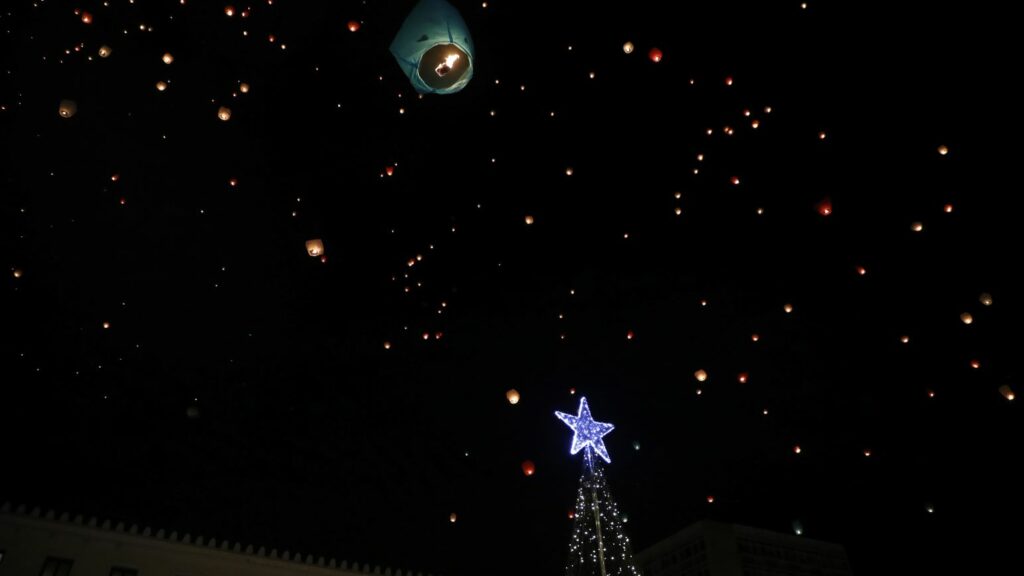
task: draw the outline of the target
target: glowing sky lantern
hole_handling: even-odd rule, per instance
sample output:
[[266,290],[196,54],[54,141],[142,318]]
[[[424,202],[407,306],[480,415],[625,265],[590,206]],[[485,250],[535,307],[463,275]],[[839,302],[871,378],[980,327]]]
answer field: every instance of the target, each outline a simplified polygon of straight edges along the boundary
[[993,303],[993,299],[991,295],[987,293],[982,293],[979,298],[980,303],[985,306],[991,306]]
[[167,82],[163,81],[158,81],[156,84],[156,89],[161,92],[167,90],[168,86]]
[[321,239],[310,239],[305,242],[305,247],[309,256],[314,257],[318,257],[324,254],[325,250],[323,242]]
[[224,12],[226,16],[231,17],[234,15],[235,11],[234,7],[230,5],[224,7]]
[[98,55],[102,58],[106,58],[110,56],[112,52],[112,48],[106,45],[104,45],[99,48]]
[[944,156],[948,155],[949,151],[948,147],[944,145],[940,145],[937,149],[937,150],[940,155]]
[[966,312],[965,312],[960,315],[961,320],[964,324],[969,325],[973,323],[973,317],[970,313]]
[[222,106],[218,110],[217,117],[222,121],[226,122],[230,120],[232,112],[230,108]]
[[635,48],[633,43],[629,41],[628,41],[623,44],[622,49],[625,54],[631,54],[633,53]]
[[457,520],[457,514],[454,512],[452,512],[449,517],[450,524],[451,523],[455,523]]
[[162,61],[167,65],[169,65],[173,63],[174,59],[173,55],[171,53],[167,52],[162,57]]
[[531,460],[526,460],[521,465],[524,475],[529,476],[533,476],[535,473],[535,465]]
[[464,89],[473,76],[475,50],[468,28],[458,11],[445,0],[420,0],[401,26],[390,47],[391,52],[418,93],[451,94]]
[[831,201],[828,197],[826,197],[818,203],[816,208],[818,213],[823,216],[828,216],[832,214],[833,209]]
[[517,405],[521,398],[520,394],[517,390],[513,388],[514,389],[509,389],[506,393],[506,398],[510,405]]
[[82,12],[81,15],[81,21],[85,24],[91,24],[93,20],[93,15],[89,12]]
[[348,30],[351,32],[356,32],[360,29],[361,25],[358,21],[354,20],[350,20],[347,25]]
[[1009,385],[1002,385],[999,389],[1000,394],[1008,401],[1012,401],[1015,399],[1015,395],[1013,391]]
[[656,48],[651,48],[648,54],[650,60],[656,63],[660,62],[663,58],[663,53],[660,49]]
[[73,100],[66,99],[61,101],[58,110],[59,115],[63,118],[70,118],[76,114],[77,110],[77,103]]
[[707,381],[708,375],[706,371],[702,369],[698,369],[694,374],[694,378],[695,377],[697,381],[702,382]]
[[919,232],[923,231],[923,223],[919,222],[914,222],[911,227],[911,229],[915,232]]
[[250,87],[249,83],[241,82],[239,86],[239,91],[244,94],[248,93],[250,91]]
[[531,215],[526,215],[524,219],[526,225],[532,225],[535,221],[533,216]]

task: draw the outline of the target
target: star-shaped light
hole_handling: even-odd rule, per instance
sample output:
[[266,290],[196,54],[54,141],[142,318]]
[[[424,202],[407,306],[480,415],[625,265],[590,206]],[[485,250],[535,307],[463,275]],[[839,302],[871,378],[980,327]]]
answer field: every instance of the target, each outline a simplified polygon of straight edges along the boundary
[[593,420],[585,397],[581,397],[577,416],[561,412],[555,412],[555,415],[573,429],[574,435],[570,453],[574,455],[584,448],[592,449],[608,463],[610,463],[610,457],[602,439],[606,435],[614,429],[613,424],[597,422]]

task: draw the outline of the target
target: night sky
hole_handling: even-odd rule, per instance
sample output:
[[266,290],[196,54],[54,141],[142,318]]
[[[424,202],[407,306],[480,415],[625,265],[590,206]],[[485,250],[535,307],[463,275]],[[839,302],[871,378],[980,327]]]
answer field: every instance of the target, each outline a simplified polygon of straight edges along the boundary
[[[387,48],[414,1],[264,1],[241,5],[193,0],[21,1],[5,3],[0,18],[0,253],[4,267],[0,499],[263,546],[451,575],[560,574],[567,552],[581,458],[568,455],[572,432],[553,416],[587,397],[595,420],[614,423],[607,476],[637,551],[703,517],[741,523],[845,544],[856,574],[947,570],[994,574],[1020,563],[1020,473],[1024,430],[1019,407],[1022,305],[1019,211],[1020,103],[1012,21],[995,7],[966,3],[894,10],[887,2],[581,2],[456,1],[477,47],[474,80],[459,94],[417,96]],[[308,256],[305,241],[320,238],[325,258]],[[78,104],[70,119],[57,113],[63,99]]]

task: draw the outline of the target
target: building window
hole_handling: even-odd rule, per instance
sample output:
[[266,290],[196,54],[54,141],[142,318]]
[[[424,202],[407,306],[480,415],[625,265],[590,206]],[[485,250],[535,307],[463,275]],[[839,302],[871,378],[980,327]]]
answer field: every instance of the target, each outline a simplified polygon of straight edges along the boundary
[[73,562],[72,560],[52,557],[48,557],[45,561],[39,576],[69,576]]
[[137,569],[121,567],[112,567],[109,576],[138,576],[139,574]]

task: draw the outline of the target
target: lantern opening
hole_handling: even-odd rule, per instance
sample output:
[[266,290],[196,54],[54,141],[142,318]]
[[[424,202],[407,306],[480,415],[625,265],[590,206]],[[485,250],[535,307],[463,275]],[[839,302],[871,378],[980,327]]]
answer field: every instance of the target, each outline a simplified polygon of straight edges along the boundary
[[469,69],[469,60],[467,54],[455,44],[439,44],[426,52],[422,57],[419,68],[420,78],[431,88],[435,90],[441,90],[452,87],[462,78]]

